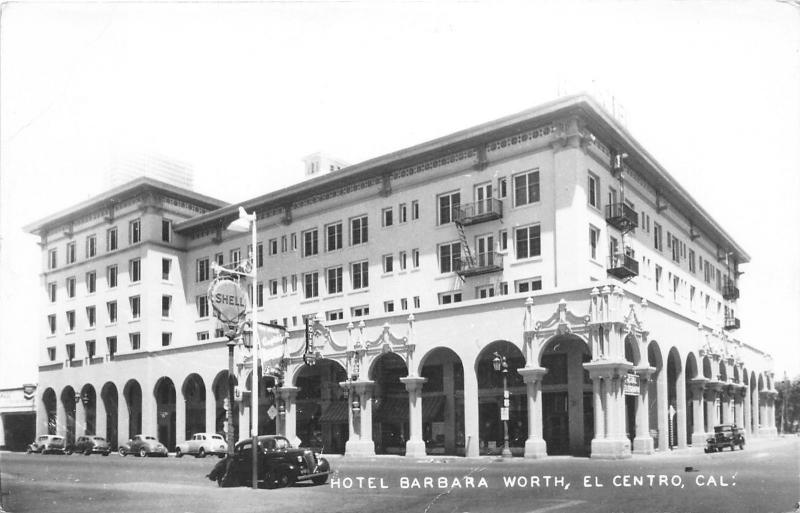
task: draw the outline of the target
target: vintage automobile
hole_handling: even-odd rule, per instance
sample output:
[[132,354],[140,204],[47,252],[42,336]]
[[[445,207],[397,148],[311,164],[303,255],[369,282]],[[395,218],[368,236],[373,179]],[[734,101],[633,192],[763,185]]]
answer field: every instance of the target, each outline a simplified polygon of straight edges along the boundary
[[158,456],[167,457],[168,453],[167,448],[154,437],[147,435],[140,434],[135,436],[119,447],[119,455],[124,456],[131,454],[137,455],[141,457],[154,456]]
[[714,432],[713,436],[707,438],[705,452],[707,453],[720,451],[727,446],[733,451],[737,445],[742,451],[744,449],[745,441],[742,428],[738,427],[734,424],[722,424],[714,427]]
[[41,435],[36,440],[36,441],[29,445],[26,452],[29,454],[32,453],[39,453],[43,454],[52,453],[64,454],[66,445],[64,437],[53,435]]
[[177,445],[175,455],[179,458],[185,455],[193,454],[197,457],[202,458],[209,454],[216,455],[221,458],[225,456],[227,452],[227,446],[225,440],[221,435],[213,433],[196,433],[188,440]]
[[[330,466],[327,460],[310,449],[294,448],[284,436],[266,435],[258,437],[258,481],[268,488],[290,486],[296,482],[309,480],[318,485],[326,483],[330,473]],[[246,439],[237,443],[230,464],[230,470],[227,478],[225,478],[228,458],[221,460],[207,476],[211,480],[217,482],[219,486],[229,486],[252,485],[252,439]]]
[[104,456],[108,456],[112,450],[107,442],[103,437],[86,435],[87,436],[79,436],[72,447],[72,450],[77,453],[81,453],[88,456],[94,453],[101,454]]

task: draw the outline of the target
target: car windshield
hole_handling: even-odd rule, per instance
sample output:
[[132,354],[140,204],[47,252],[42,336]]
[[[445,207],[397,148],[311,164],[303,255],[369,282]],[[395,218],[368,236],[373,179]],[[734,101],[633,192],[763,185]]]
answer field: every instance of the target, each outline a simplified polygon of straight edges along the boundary
[[290,448],[290,445],[286,439],[282,438],[276,438],[275,441],[275,448],[281,450]]
[[106,440],[102,437],[93,437],[93,440],[98,441],[104,442]]
[[224,440],[221,435],[212,435],[212,438],[215,440],[223,441]]
[[146,436],[145,439],[148,440],[156,440],[155,437],[150,436]]
[[61,441],[64,439],[61,437],[53,437],[52,440],[55,441]]

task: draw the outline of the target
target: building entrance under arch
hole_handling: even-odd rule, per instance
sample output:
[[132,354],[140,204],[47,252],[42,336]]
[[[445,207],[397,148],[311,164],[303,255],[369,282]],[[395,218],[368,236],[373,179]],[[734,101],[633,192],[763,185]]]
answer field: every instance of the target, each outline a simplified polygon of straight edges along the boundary
[[[499,340],[486,346],[480,353],[476,366],[478,389],[480,454],[500,454],[505,444],[505,432],[507,426],[510,449],[514,455],[522,455],[528,435],[528,414],[526,385],[517,371],[525,366],[525,359],[520,349],[511,342]],[[495,358],[505,358],[506,367],[503,373],[502,360],[498,361],[501,370],[495,370]],[[504,423],[502,412],[508,404],[508,418]],[[505,397],[503,381],[505,373],[507,397]]]
[[548,370],[542,380],[542,431],[549,455],[562,455],[589,456],[594,433],[594,413],[592,389],[592,383],[583,365],[591,360],[589,350],[585,343],[576,336],[556,336],[548,342],[541,356],[541,366]]
[[157,424],[157,438],[162,443],[171,451],[175,449],[176,439],[176,392],[175,387],[171,379],[167,378],[162,378],[157,383],[155,389]]
[[[437,348],[426,355],[422,363],[421,376],[427,379],[422,388],[422,436],[425,443],[427,454],[465,455],[464,379],[464,370],[461,360],[454,351],[444,348]],[[472,439],[471,443],[477,443]]]
[[300,370],[295,382],[299,389],[296,401],[296,434],[303,446],[321,449],[328,453],[344,454],[345,444],[349,438],[348,415],[346,393],[339,384],[347,379],[345,370],[340,364],[332,360],[323,359],[317,361],[314,366],[306,365]]

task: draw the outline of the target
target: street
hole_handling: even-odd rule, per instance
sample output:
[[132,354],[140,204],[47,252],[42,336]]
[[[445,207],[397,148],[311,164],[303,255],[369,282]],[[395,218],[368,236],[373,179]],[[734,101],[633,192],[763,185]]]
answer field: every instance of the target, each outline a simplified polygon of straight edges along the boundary
[[698,448],[616,461],[605,461],[567,457],[555,457],[537,461],[518,459],[503,461],[498,458],[435,458],[412,460],[394,456],[359,459],[330,456],[335,473],[327,485],[318,486],[302,484],[277,490],[223,489],[203,477],[218,462],[217,458],[143,458],[110,456],[0,454],[4,511],[10,512],[192,512],[251,512],[255,511],[318,512],[540,512],[690,513],[701,512],[790,512],[800,497],[800,437],[750,441],[744,451],[705,454]]

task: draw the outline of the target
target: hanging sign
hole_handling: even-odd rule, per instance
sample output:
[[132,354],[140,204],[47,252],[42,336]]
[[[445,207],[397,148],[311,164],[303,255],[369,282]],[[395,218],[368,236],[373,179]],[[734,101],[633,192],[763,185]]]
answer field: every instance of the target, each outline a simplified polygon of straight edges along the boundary
[[209,288],[208,294],[208,298],[213,308],[214,314],[222,323],[231,326],[240,323],[244,318],[246,314],[247,304],[248,300],[247,295],[241,286],[236,281],[229,279],[216,279]]
[[501,421],[508,421],[509,419],[509,408],[507,407],[502,407],[501,410]]
[[639,380],[639,376],[634,373],[628,373],[625,377],[624,385],[623,390],[625,395],[639,396],[640,391]]

